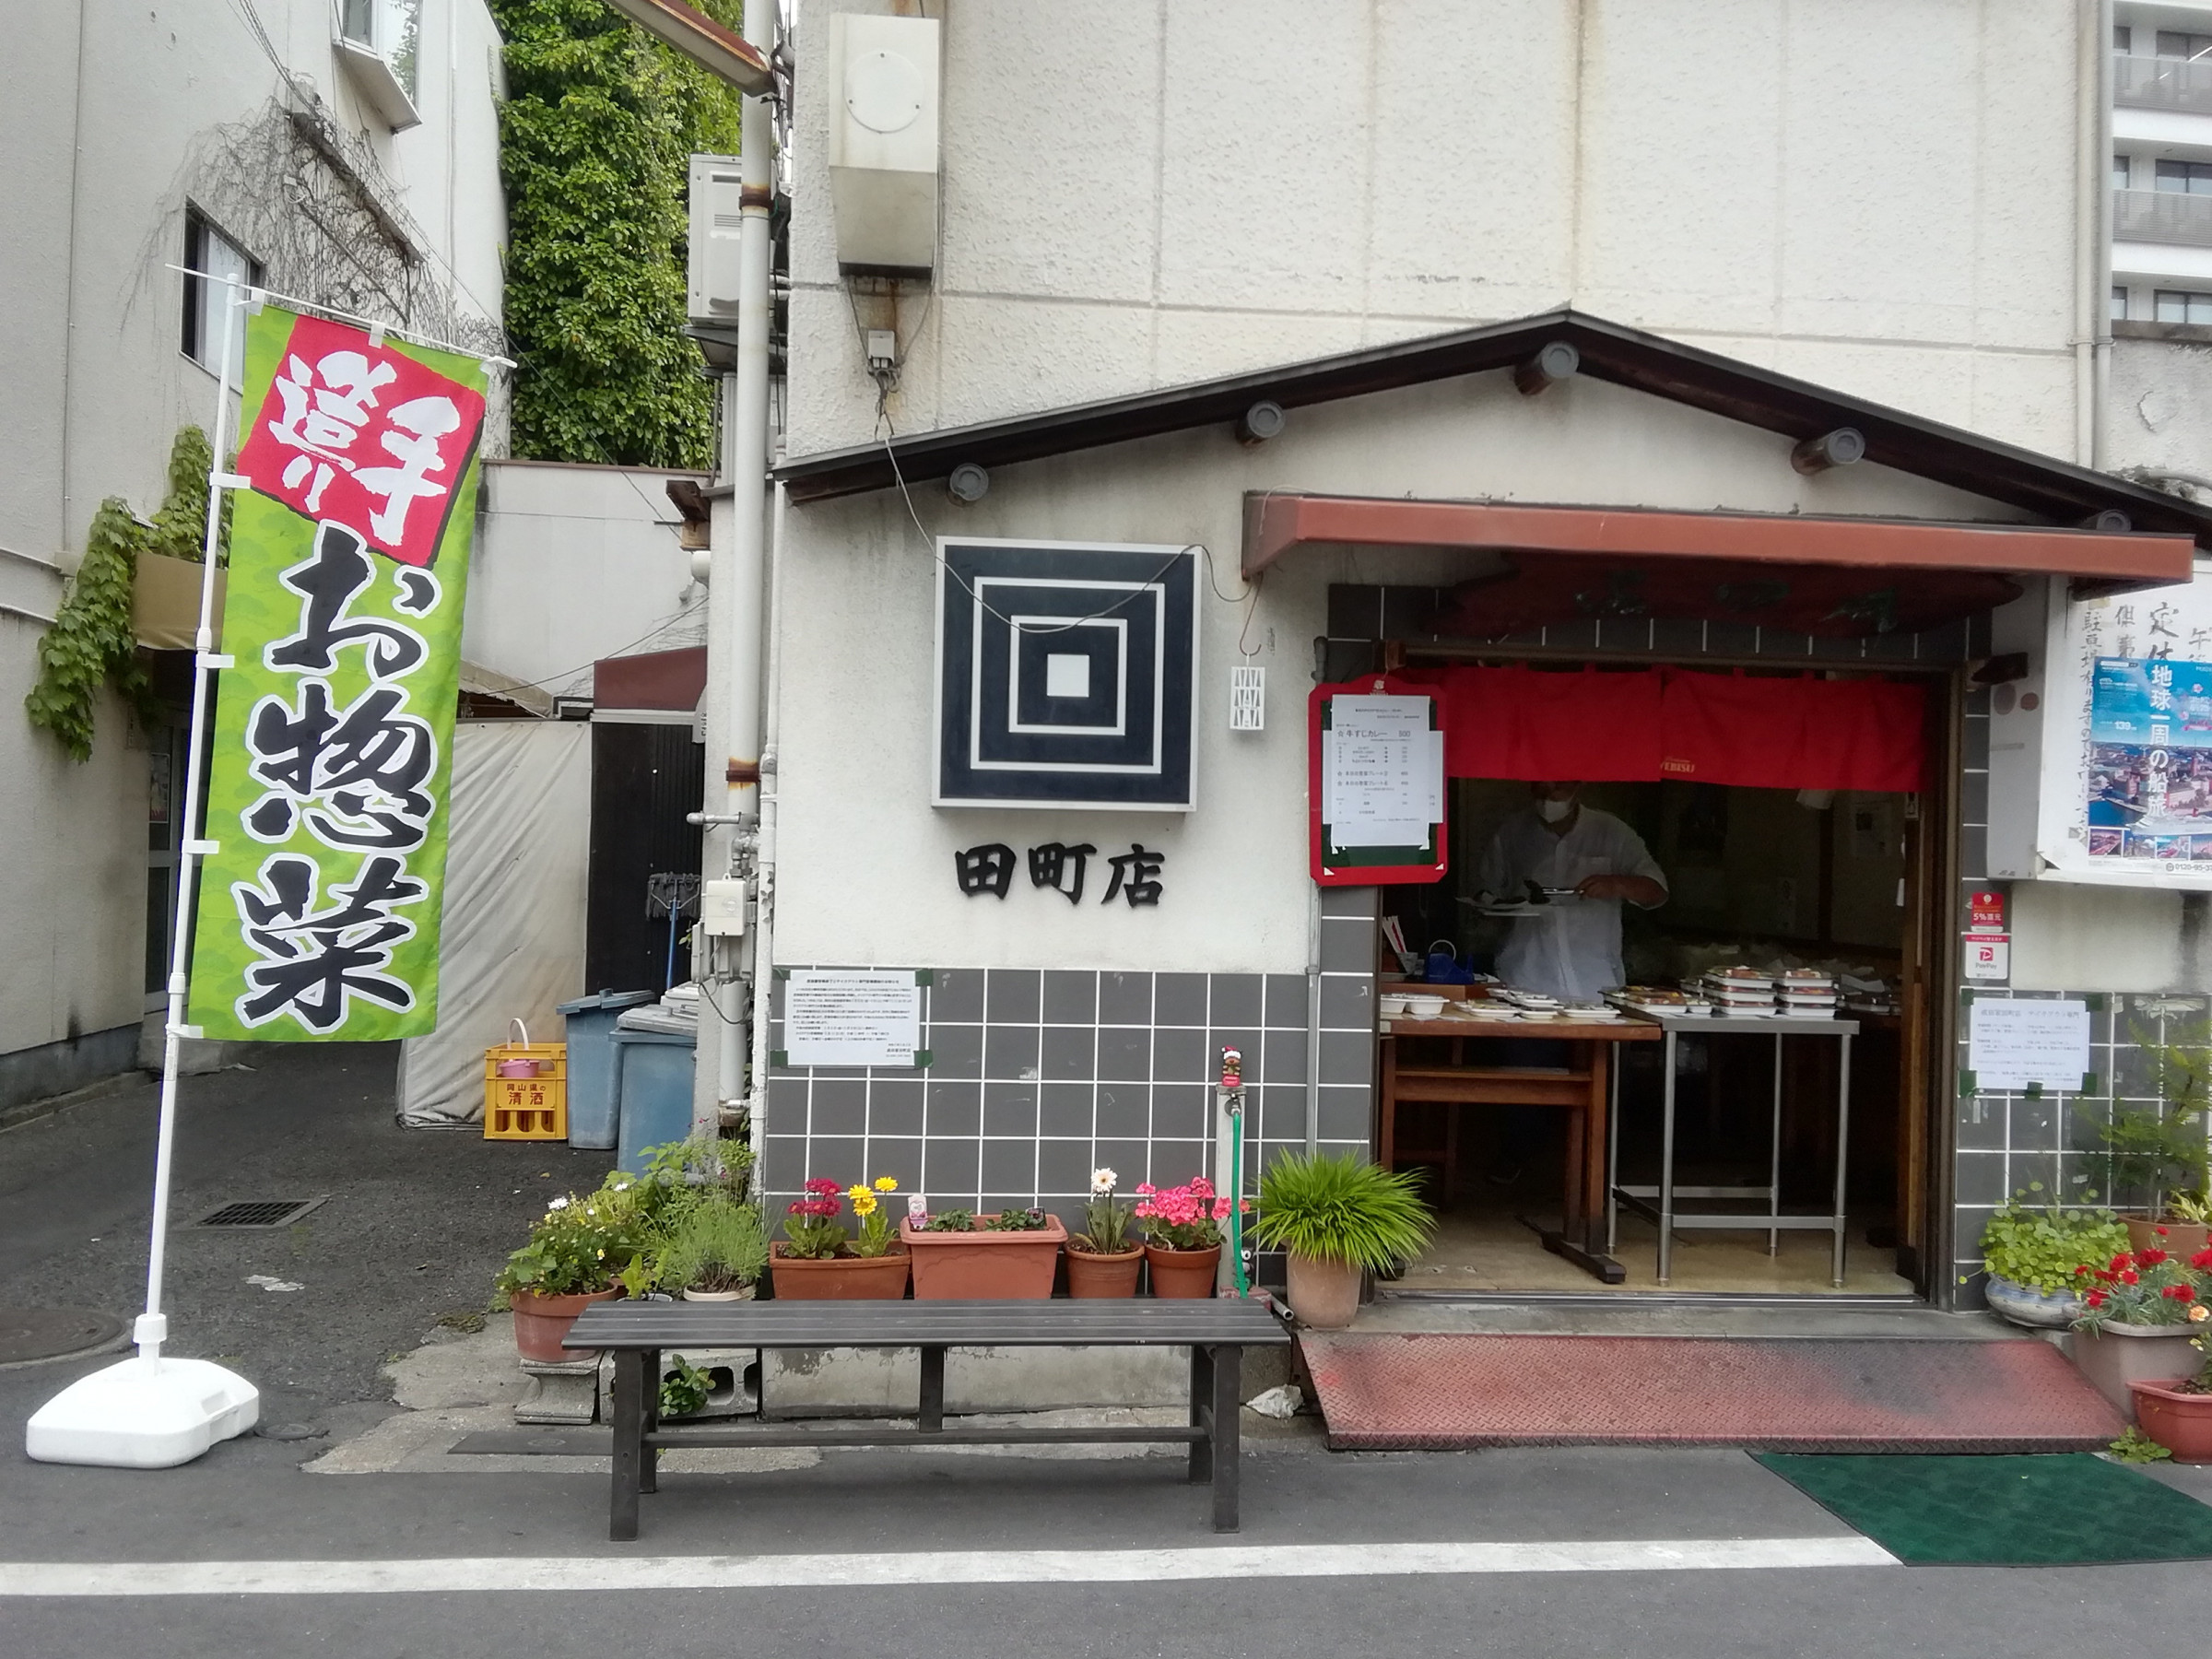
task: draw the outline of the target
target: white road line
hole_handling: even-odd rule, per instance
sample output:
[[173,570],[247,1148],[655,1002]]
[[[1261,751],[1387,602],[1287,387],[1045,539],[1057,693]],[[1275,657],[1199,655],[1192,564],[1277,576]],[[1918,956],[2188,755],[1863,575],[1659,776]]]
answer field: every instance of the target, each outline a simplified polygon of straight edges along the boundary
[[1822,1568],[1896,1565],[1895,1558],[1865,1537],[1765,1538],[1761,1539],[1427,1543],[1192,1547],[1183,1549],[972,1551],[815,1555],[692,1556],[169,1562],[0,1562],[0,1597],[116,1597],[170,1595],[282,1595],[575,1590],[638,1590],[1057,1583],[1181,1580]]

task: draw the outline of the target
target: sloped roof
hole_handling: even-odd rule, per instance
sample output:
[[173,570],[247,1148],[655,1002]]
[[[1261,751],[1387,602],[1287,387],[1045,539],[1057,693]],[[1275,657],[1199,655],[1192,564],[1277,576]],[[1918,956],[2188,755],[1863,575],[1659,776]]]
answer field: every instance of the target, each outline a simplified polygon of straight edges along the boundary
[[814,501],[946,477],[963,462],[994,467],[1206,426],[1231,424],[1258,400],[1297,407],[1520,365],[1550,342],[1565,341],[1580,354],[1579,371],[1803,441],[1847,425],[1865,435],[1866,459],[2070,525],[2108,509],[2124,512],[2135,529],[2185,534],[2212,549],[2212,508],[1999,441],[1567,308],[1511,322],[1473,327],[1218,379],[897,439],[791,458],[774,470],[794,502]]

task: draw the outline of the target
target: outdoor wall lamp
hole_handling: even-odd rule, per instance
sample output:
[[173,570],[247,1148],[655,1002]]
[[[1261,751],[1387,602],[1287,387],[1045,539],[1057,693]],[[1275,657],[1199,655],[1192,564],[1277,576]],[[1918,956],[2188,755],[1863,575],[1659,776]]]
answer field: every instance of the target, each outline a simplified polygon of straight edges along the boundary
[[1271,400],[1260,400],[1249,406],[1239,418],[1235,429],[1238,442],[1249,446],[1256,446],[1279,435],[1287,425],[1287,413],[1280,405]]
[[983,499],[990,488],[990,476],[983,466],[971,462],[960,464],[953,468],[947,480],[947,491],[953,499],[965,504],[972,504]]
[[1580,355],[1574,347],[1565,341],[1553,341],[1541,347],[1533,358],[1515,368],[1513,377],[1515,385],[1524,395],[1535,395],[1555,383],[1571,377],[1579,371]]
[[1865,454],[1865,441],[1862,432],[1855,428],[1842,427],[1798,443],[1791,452],[1791,465],[1801,474],[1810,476],[1836,467],[1854,465]]

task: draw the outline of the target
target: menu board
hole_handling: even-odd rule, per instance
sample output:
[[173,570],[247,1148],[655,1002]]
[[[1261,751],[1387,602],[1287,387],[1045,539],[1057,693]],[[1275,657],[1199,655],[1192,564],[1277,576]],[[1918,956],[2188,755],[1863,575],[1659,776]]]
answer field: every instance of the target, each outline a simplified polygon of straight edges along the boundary
[[794,1066],[829,1065],[911,1067],[916,1065],[920,1039],[921,992],[912,971],[793,970],[785,982],[783,1064]]
[[2079,1093],[2090,1066],[2090,1027],[2087,1004],[2078,999],[2020,999],[1985,996],[1975,999],[1970,1015],[1969,1064],[1977,1091],[1991,1092],[2025,1089],[2032,1086],[2057,1093]]
[[1333,847],[1422,847],[1430,841],[1432,827],[1443,818],[1443,734],[1430,727],[1431,699],[1423,696],[1340,695],[1332,700],[1329,726],[1322,733],[1323,818]]

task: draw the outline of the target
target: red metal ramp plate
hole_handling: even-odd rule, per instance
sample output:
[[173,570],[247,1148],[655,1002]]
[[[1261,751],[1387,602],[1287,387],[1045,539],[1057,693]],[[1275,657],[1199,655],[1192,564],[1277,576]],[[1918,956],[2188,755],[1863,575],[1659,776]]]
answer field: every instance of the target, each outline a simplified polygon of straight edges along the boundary
[[2038,1340],[1902,1340],[1301,1333],[1298,1339],[1327,1425],[1329,1445],[1337,1449],[1443,1449],[1517,1444],[1718,1444],[1794,1451],[2018,1452],[2100,1449],[2123,1430],[2123,1418],[2053,1346]]

